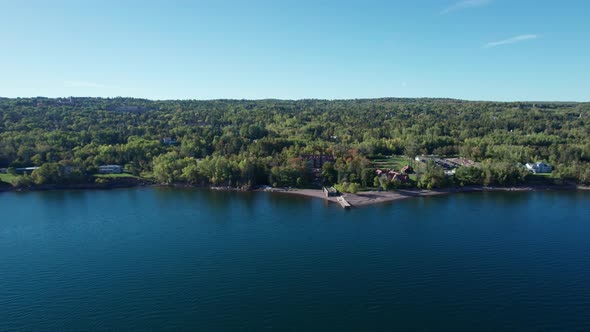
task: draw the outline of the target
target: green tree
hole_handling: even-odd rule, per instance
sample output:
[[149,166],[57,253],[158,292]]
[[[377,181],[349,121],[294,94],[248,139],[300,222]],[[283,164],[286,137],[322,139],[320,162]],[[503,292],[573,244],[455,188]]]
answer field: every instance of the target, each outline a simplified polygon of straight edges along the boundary
[[45,163],[37,169],[32,172],[31,176],[32,182],[38,185],[49,184],[57,184],[63,182],[62,180],[64,177],[60,171],[60,166],[56,163]]
[[479,185],[483,184],[484,176],[484,172],[480,168],[476,167],[466,167],[462,166],[457,168],[455,172],[455,179],[458,184],[462,186],[469,185]]
[[332,184],[336,182],[338,174],[334,167],[334,163],[330,162],[325,162],[322,167],[322,177],[324,178],[324,182],[328,184]]
[[423,173],[419,183],[421,187],[429,189],[439,188],[443,187],[448,184],[448,180],[444,173],[443,169],[435,164],[430,160],[427,167],[426,172]]

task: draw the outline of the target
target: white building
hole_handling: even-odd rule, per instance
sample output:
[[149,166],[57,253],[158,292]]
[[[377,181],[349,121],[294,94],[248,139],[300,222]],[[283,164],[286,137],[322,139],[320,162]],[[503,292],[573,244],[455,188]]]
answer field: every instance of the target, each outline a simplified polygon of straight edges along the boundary
[[543,163],[544,162],[538,162],[534,163],[528,163],[525,165],[527,169],[533,173],[551,173],[552,169],[551,165]]
[[15,171],[19,174],[30,174],[35,170],[39,169],[39,167],[25,167],[21,168],[16,168]]
[[162,138],[161,142],[166,145],[175,145],[177,143],[176,139],[174,139],[170,137],[164,137],[166,138]]
[[444,174],[447,176],[454,176],[456,171],[455,170],[455,169],[451,170],[444,170]]
[[419,162],[426,163],[428,161],[427,157],[423,156],[417,156],[416,155],[415,160]]
[[103,165],[98,167],[98,172],[101,174],[119,174],[123,172],[123,168],[119,165]]

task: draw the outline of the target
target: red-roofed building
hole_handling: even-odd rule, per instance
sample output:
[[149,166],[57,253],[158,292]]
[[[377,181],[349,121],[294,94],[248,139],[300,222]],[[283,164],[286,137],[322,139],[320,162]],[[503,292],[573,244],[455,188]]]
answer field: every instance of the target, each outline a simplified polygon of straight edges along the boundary
[[412,174],[414,173],[413,169],[410,165],[406,165],[401,169],[401,173],[408,174]]
[[398,172],[391,170],[385,171],[377,168],[376,172],[377,176],[386,176],[389,182],[390,181],[396,181],[404,183],[408,181],[409,179],[408,175]]

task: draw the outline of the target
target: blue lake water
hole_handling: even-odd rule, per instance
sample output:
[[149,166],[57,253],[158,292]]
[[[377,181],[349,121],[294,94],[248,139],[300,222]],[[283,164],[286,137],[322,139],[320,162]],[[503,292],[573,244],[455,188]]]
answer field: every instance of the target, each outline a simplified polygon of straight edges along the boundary
[[193,189],[141,188],[105,191],[71,191],[0,193],[0,330],[189,330],[202,331],[265,330],[295,331],[440,330],[491,331],[590,330],[590,192],[476,193],[411,199],[347,211],[319,199],[268,193],[215,192]]

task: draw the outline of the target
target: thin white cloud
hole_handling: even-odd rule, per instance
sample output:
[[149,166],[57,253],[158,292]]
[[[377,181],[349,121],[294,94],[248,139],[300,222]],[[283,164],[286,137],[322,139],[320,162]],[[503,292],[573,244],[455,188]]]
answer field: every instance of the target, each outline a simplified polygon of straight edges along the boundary
[[534,34],[526,34],[524,35],[520,35],[510,38],[503,40],[492,42],[486,43],[488,44],[483,45],[483,48],[491,48],[504,45],[513,44],[529,40],[533,40],[538,38],[538,35]]
[[65,87],[74,88],[109,88],[108,86],[101,84],[92,82],[78,81],[64,81],[64,85]]
[[485,6],[492,2],[490,1],[492,0],[463,0],[465,1],[460,1],[453,4],[449,6],[440,12],[440,15],[445,15],[454,12],[462,10],[476,8]]

